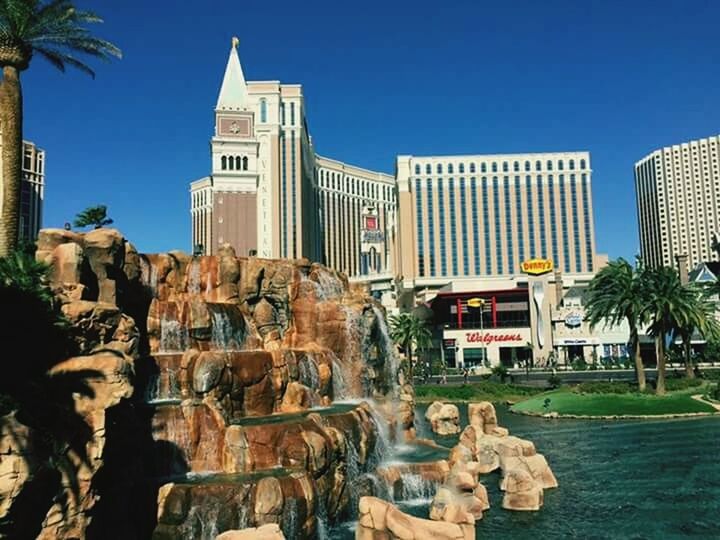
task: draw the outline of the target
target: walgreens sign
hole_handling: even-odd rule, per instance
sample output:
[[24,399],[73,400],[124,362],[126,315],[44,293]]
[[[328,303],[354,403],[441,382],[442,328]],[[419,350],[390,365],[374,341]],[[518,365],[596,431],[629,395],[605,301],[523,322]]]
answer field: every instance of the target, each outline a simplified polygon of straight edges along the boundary
[[476,343],[484,345],[488,345],[499,342],[523,342],[525,341],[521,335],[516,333],[496,334],[485,333],[475,331],[477,332],[470,332],[465,334],[467,343]]

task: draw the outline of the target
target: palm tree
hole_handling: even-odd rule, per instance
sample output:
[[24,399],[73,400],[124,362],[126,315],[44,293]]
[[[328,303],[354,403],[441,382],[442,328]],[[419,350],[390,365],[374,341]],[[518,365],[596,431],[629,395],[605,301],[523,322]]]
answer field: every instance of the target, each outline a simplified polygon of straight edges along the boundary
[[687,378],[695,378],[692,362],[691,351],[691,337],[697,330],[708,343],[720,337],[720,325],[715,316],[716,307],[714,301],[710,299],[708,294],[697,285],[692,283],[685,286],[687,307],[687,319],[675,321],[677,325],[673,330],[682,338],[683,352],[686,374]]
[[393,340],[404,349],[407,355],[409,368],[409,380],[413,381],[413,370],[412,351],[414,347],[421,351],[425,350],[430,347],[432,335],[425,322],[413,315],[408,313],[404,313],[397,315],[389,316],[390,326],[390,335]]
[[112,224],[113,220],[107,217],[107,207],[103,205],[96,206],[87,208],[78,214],[74,222],[74,226],[81,228],[92,225],[96,230],[106,225]]
[[[660,267],[644,271],[643,275],[648,287],[648,294],[646,302],[642,310],[643,317],[648,321],[650,334],[655,338],[657,359],[657,376],[656,393],[662,396],[665,392],[665,366],[667,347],[666,338],[676,329],[683,328],[685,332],[695,324],[699,324],[703,314],[698,307],[695,289],[682,284],[677,271],[670,267]],[[689,333],[687,343],[689,344]]]
[[21,176],[23,109],[20,73],[28,68],[34,53],[40,55],[61,71],[65,71],[66,66],[72,66],[93,76],[94,72],[81,60],[76,57],[76,53],[104,59],[121,56],[121,51],[112,43],[92,36],[82,24],[103,22],[93,12],[77,10],[69,0],[0,0],[0,64],[4,76],[0,84],[0,126],[2,130],[2,197],[0,201],[0,256],[7,256],[15,249],[18,239],[19,205]]
[[645,285],[642,278],[642,271],[639,261],[635,268],[623,258],[619,258],[601,269],[591,281],[585,296],[586,310],[585,315],[592,329],[601,323],[616,326],[627,320],[630,332],[629,339],[630,353],[634,360],[636,376],[639,390],[644,392],[646,385],[646,379],[640,351],[639,335],[638,328],[643,323],[642,310],[646,293]]

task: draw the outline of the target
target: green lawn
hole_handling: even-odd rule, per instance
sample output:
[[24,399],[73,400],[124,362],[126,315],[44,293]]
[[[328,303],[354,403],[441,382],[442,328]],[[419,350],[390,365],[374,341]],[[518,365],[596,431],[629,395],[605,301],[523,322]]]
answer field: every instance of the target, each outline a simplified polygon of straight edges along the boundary
[[447,385],[431,384],[415,386],[416,400],[423,401],[445,400],[450,401],[491,401],[495,402],[504,401],[518,401],[543,392],[543,389],[488,381],[473,383],[465,385]]
[[[565,388],[555,391],[541,394],[516,404],[512,407],[512,411],[538,413],[555,412],[568,415],[604,416],[621,415],[658,415],[705,412],[716,412],[714,408],[707,404],[694,400],[690,395],[694,392],[684,391],[672,393],[662,397],[648,394],[631,393],[627,394],[599,394],[577,393]],[[550,399],[549,408],[544,408],[545,399]]]

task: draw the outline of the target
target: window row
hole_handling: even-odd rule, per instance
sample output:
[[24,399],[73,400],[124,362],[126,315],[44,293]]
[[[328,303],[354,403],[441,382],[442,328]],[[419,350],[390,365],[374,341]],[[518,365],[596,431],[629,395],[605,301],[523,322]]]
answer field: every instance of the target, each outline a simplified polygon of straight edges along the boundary
[[348,194],[376,199],[389,200],[394,200],[394,187],[386,185],[379,185],[376,183],[361,180],[333,172],[321,170],[319,182],[321,188],[341,190]]
[[[561,171],[566,169],[566,165],[563,159],[556,162],[548,159],[545,163],[545,170],[550,171],[556,170]],[[500,172],[499,167],[504,172],[510,172],[510,162],[504,161],[500,163],[496,162],[490,162],[489,167],[491,173]],[[443,163],[436,163],[435,168],[436,174],[444,174],[444,170],[449,174],[455,174],[455,165],[449,162],[444,169]],[[521,172],[521,162],[517,161],[512,161],[512,172]],[[531,161],[526,160],[522,166],[522,169],[527,172],[531,171],[533,167]],[[567,170],[575,170],[577,164],[573,158],[567,161]],[[543,171],[543,162],[540,160],[536,160],[534,166],[535,171]],[[466,172],[465,164],[460,162],[457,166],[457,172],[461,174]],[[482,174],[488,172],[488,163],[482,162],[479,167]],[[425,164],[425,174],[433,174],[433,168],[430,163]],[[422,168],[420,164],[415,164],[414,170],[416,175],[422,174]],[[584,158],[579,161],[579,168],[582,170],[586,169],[587,164]],[[469,173],[476,173],[476,163],[469,163]]]
[[229,170],[248,171],[248,156],[221,156],[221,170]]

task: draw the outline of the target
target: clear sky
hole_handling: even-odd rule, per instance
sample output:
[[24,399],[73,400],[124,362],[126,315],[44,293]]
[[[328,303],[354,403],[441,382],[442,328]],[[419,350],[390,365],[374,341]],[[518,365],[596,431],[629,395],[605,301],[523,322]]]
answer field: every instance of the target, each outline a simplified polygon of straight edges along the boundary
[[39,57],[23,75],[25,102],[25,136],[47,150],[47,179],[44,226],[61,226],[88,205],[106,203],[117,227],[143,252],[190,248],[189,182],[210,172],[209,140],[213,131],[213,111],[233,35],[241,37],[240,56],[247,80],[276,80],[304,85],[310,130],[318,153],[368,168],[393,173],[396,154],[451,154],[588,150],[592,153],[594,205],[598,251],[631,258],[638,248],[632,164],[658,147],[720,133],[720,1],[644,1],[397,1],[389,0],[285,2],[134,0],[107,2],[80,0],[77,5],[95,10],[107,21],[92,30],[123,48],[124,60],[98,66],[95,81],[75,70],[62,75]]

